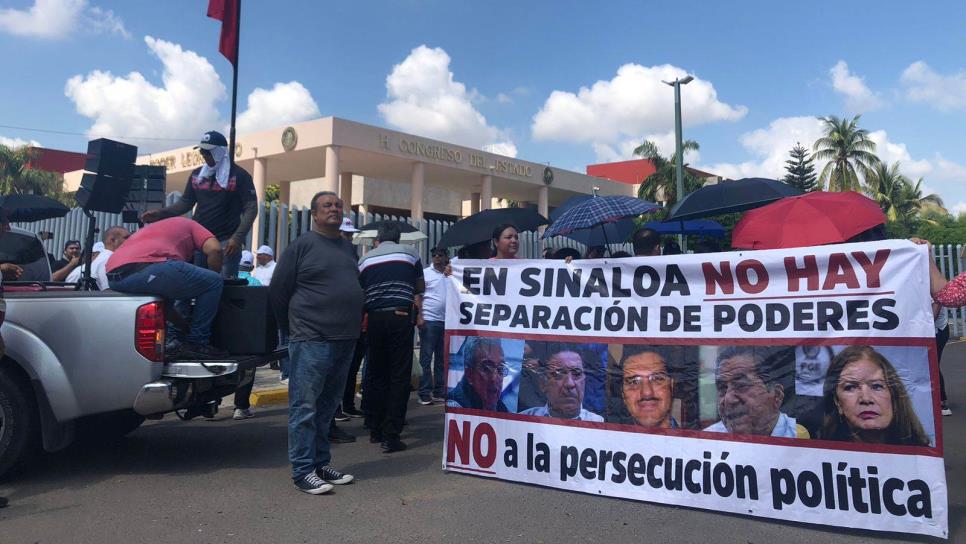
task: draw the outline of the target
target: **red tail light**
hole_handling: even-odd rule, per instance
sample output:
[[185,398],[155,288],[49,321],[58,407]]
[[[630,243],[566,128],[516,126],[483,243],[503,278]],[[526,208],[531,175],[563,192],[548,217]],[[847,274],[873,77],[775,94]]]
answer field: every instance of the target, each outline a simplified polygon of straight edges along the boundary
[[135,347],[137,352],[150,361],[163,362],[164,358],[165,330],[165,321],[163,303],[159,302],[153,302],[140,306],[137,311],[135,326]]

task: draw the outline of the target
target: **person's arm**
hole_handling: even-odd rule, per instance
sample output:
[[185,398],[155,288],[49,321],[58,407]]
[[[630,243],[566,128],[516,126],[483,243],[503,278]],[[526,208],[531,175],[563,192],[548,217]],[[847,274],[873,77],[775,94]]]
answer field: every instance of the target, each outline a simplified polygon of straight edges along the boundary
[[206,240],[202,246],[201,251],[205,254],[207,261],[208,269],[216,272],[220,274],[222,269],[223,261],[223,254],[220,242],[214,236]]
[[51,277],[51,281],[58,282],[64,281],[71,271],[72,271],[80,265],[80,257],[76,256],[71,259],[66,266],[52,273]]
[[276,265],[269,288],[269,300],[273,309],[279,327],[287,336],[289,332],[289,321],[288,317],[290,301],[294,293],[297,277],[298,256],[296,252],[296,245],[294,244],[286,248]]
[[189,176],[184,192],[178,201],[167,207],[155,210],[151,210],[144,212],[141,216],[141,221],[145,223],[151,223],[159,220],[183,215],[191,211],[194,207],[196,202],[196,198],[191,181],[194,173]]
[[257,194],[251,177],[245,170],[237,168],[235,172],[236,180],[236,186],[242,205],[242,211],[240,216],[239,225],[235,232],[231,235],[228,246],[226,248],[226,254],[230,256],[241,249],[258,213],[258,207]]

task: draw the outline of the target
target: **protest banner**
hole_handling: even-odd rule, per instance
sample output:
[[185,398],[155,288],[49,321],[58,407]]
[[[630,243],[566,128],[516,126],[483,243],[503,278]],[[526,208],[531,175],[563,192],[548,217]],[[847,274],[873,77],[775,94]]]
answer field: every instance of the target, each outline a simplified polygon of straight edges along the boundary
[[448,395],[442,467],[446,470],[589,493],[793,521],[947,537],[947,494],[938,407],[938,376],[926,248],[902,240],[781,250],[576,261],[530,260],[459,260],[452,263],[446,317]]

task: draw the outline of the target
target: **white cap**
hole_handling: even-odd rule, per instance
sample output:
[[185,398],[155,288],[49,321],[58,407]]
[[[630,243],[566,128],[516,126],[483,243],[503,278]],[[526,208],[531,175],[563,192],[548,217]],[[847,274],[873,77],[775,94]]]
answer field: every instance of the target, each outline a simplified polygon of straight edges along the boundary
[[104,243],[99,241],[94,244],[92,248],[92,253],[97,253],[105,251],[106,247],[105,247]]
[[239,265],[241,266],[254,267],[254,256],[251,252],[247,250],[243,250],[240,258]]
[[352,233],[359,232],[359,229],[355,228],[355,227],[350,217],[344,217],[342,224],[339,230],[343,232],[348,232]]
[[272,248],[270,246],[266,245],[262,245],[257,249],[255,253],[256,255],[263,254],[268,255],[274,257],[274,253]]

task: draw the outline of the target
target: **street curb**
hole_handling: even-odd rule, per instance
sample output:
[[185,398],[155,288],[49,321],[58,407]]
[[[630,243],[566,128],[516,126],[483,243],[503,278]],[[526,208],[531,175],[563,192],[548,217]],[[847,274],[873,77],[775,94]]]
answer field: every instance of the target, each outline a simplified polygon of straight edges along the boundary
[[278,387],[252,392],[250,399],[251,406],[263,406],[286,403],[288,400],[288,387]]

